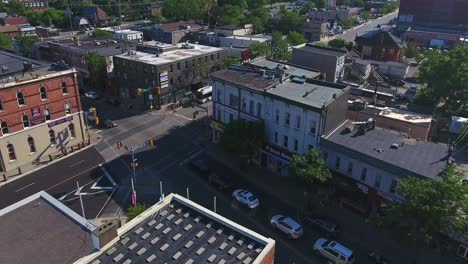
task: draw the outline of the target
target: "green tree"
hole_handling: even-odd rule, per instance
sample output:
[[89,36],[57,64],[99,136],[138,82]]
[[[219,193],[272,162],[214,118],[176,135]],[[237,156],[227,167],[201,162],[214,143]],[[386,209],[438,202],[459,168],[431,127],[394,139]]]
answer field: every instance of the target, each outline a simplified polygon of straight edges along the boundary
[[330,47],[339,49],[350,46],[351,45],[352,47],[352,42],[348,42],[345,40],[340,38],[336,38],[336,39],[331,40],[328,42],[328,46]]
[[326,8],[327,7],[327,3],[326,0],[315,0],[315,6],[320,9],[322,8]]
[[272,35],[271,54],[274,59],[282,59],[285,55],[288,49],[288,43],[281,32],[277,31],[273,31]]
[[64,11],[55,9],[56,8],[49,7],[42,13],[41,20],[42,24],[48,26],[53,26],[61,27],[68,26],[69,24],[69,19],[65,18]]
[[234,153],[241,155],[253,155],[263,144],[265,140],[264,133],[264,127],[263,123],[259,122],[252,122],[242,119],[237,119],[231,121],[224,129],[224,131],[221,137],[221,145],[225,150],[229,152]]
[[468,47],[455,47],[446,53],[442,53],[435,51],[426,52],[419,68],[419,76],[420,82],[426,84],[428,91],[432,96],[434,105],[441,101],[444,103],[444,107],[448,114],[455,113],[464,105],[468,103],[468,67],[466,67],[466,63],[468,60]]
[[387,5],[381,8],[380,9],[380,13],[385,15],[391,13],[395,11],[399,8],[399,0],[395,1],[397,2],[387,4]]
[[87,64],[87,68],[90,74],[90,78],[92,85],[98,89],[100,89],[104,88],[106,84],[107,72],[107,62],[105,57],[100,55],[96,52],[91,52],[87,54],[86,60]]
[[270,49],[270,47],[264,42],[255,42],[251,44],[249,48],[250,52],[250,57],[253,58],[267,56]]
[[355,19],[355,18],[350,17],[345,19],[341,22],[344,28],[352,28],[350,27],[354,26],[356,20]]
[[406,199],[403,203],[393,203],[388,210],[383,218],[383,223],[397,228],[406,233],[411,234],[413,238],[424,239],[433,237],[436,233],[447,231],[455,231],[466,232],[468,229],[468,220],[466,217],[468,213],[468,185],[462,184],[464,176],[461,172],[456,169],[454,164],[450,164],[445,167],[441,180],[414,178],[416,177],[406,177],[401,180],[397,189],[398,193]]
[[290,30],[299,29],[303,26],[304,22],[304,20],[302,16],[301,16],[296,12],[290,12],[286,10],[286,11],[282,12],[282,14],[279,22],[275,30],[277,30],[283,33],[283,34],[287,34]]
[[166,21],[166,19],[160,14],[155,14],[157,15],[152,15],[150,18],[151,22],[154,24],[160,24]]
[[253,10],[259,8],[264,8],[264,6],[268,4],[269,1],[267,0],[247,0],[247,5],[249,10]]
[[228,56],[224,58],[224,62],[223,63],[224,67],[229,67],[231,65],[235,65],[240,64],[240,59],[238,57],[232,56]]
[[319,42],[321,41],[313,43],[314,45],[322,47],[327,47],[328,46],[327,43],[323,42]]
[[6,49],[13,49],[13,43],[11,37],[10,38],[7,34],[1,33],[0,34],[0,47]]
[[314,2],[310,1],[309,1],[300,9],[299,13],[300,15],[304,15],[308,13],[310,9],[315,8],[315,6]]
[[354,3],[354,7],[363,7],[364,5],[364,1],[362,0],[355,0],[353,1]]
[[231,5],[232,6],[237,6],[243,10],[247,8],[248,6],[248,4],[246,0],[219,0],[218,3],[219,6]]
[[302,44],[307,42],[303,35],[295,31],[290,31],[288,35],[287,39],[290,45],[295,46]]
[[127,217],[128,217],[127,221],[129,221],[133,219],[142,213],[148,208],[146,205],[142,204],[137,204],[137,205],[129,207],[127,210]]
[[207,11],[208,5],[202,5],[202,0],[164,0],[163,5],[163,16],[170,20],[176,20],[174,21],[194,19],[199,19],[203,18],[204,14],[202,14],[202,9],[204,13]]
[[361,17],[367,22],[371,17],[371,13],[367,11],[366,11],[362,13]]
[[413,43],[408,43],[408,44],[404,52],[405,56],[408,58],[416,58],[419,54],[418,47]]
[[32,52],[34,44],[38,42],[40,40],[35,36],[18,36],[20,37],[16,37],[15,39],[17,43],[20,54],[26,57],[32,57]]
[[96,38],[101,39],[112,39],[113,37],[113,33],[111,33],[111,32],[99,29],[95,29],[93,32],[93,36]]
[[218,21],[217,21],[219,25],[238,25],[240,22],[243,16],[243,9],[238,6],[230,5],[226,5],[222,7],[221,11],[221,15],[218,19]]
[[314,185],[324,183],[332,178],[332,174],[327,168],[325,160],[322,159],[318,151],[312,148],[310,151],[302,155],[294,155],[291,161],[290,166],[290,172],[304,181],[308,188],[313,188]]

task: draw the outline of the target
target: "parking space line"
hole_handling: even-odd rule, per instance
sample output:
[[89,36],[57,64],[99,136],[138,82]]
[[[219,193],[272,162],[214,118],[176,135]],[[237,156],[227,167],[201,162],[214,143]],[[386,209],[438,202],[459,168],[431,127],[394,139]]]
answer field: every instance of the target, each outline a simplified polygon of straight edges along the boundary
[[80,164],[84,162],[86,160],[82,160],[69,166],[70,168]]
[[34,183],[31,183],[16,190],[14,191],[17,192],[18,192],[35,184],[37,182],[32,182]]

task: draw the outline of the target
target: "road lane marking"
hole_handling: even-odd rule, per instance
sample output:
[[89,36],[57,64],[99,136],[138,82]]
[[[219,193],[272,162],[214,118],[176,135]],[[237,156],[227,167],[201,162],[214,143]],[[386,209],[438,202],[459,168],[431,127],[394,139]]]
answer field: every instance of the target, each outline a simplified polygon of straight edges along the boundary
[[98,133],[97,134],[101,132],[102,132],[102,130],[98,130],[94,133]]
[[182,115],[175,113],[173,113],[173,115],[183,118],[190,121],[193,121],[194,119],[186,117]]
[[23,186],[23,187],[16,190],[14,191],[17,192],[18,192],[26,188],[31,186],[37,182],[34,182],[29,184],[25,186]]
[[62,184],[83,174],[102,165],[103,164],[98,164],[96,165],[91,167],[71,177],[59,182],[58,183],[51,186],[44,190],[47,191],[48,191]]
[[69,166],[70,168],[75,166],[85,161],[86,160],[82,160]]

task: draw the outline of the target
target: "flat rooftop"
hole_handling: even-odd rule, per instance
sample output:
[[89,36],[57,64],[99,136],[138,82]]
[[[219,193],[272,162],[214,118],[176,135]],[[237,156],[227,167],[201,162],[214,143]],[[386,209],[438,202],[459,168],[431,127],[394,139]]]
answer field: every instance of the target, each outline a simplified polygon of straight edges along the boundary
[[195,264],[202,263],[240,263],[244,264],[259,263],[274,246],[274,240],[264,237],[204,208],[197,204],[176,194],[170,194],[162,201],[152,207],[139,216],[128,223],[118,230],[119,236],[94,256],[82,263],[104,264],[123,263],[191,263]]
[[288,63],[281,62],[267,59],[263,59],[256,61],[250,62],[250,64],[255,66],[272,70],[276,69],[279,66],[284,69],[287,74],[300,77],[305,76],[306,78],[313,79],[317,78],[321,73],[318,71],[313,70],[305,68]]
[[278,82],[278,80],[269,76],[263,76],[263,74],[258,68],[257,70],[245,67],[235,67],[231,66],[230,68],[214,72],[209,76],[212,78],[228,82],[232,84],[248,88],[253,90],[262,91],[271,87]]
[[288,80],[267,91],[268,95],[269,94],[308,106],[319,109],[323,106],[327,105],[333,101],[342,94],[346,92],[347,86],[320,81],[308,80],[303,83],[299,83],[292,80]]
[[93,252],[94,249],[90,234],[91,230],[97,227],[86,220],[46,193],[42,191],[1,210],[0,211],[0,241],[2,245],[2,252],[0,255],[0,263],[19,263],[23,264],[48,263],[55,263],[60,264],[67,263],[71,263]]
[[[92,40],[86,39],[88,40],[81,40],[79,46],[76,41],[68,40],[63,40],[59,42],[54,42],[52,41],[48,43],[62,46],[62,47],[74,50],[78,52],[86,53],[87,52],[95,52],[100,55],[108,57],[109,56],[113,56],[125,53],[124,47],[122,43],[114,40]],[[136,43],[129,42],[127,46],[127,50],[136,50]]]
[[[358,131],[354,130],[349,133],[344,132],[347,124],[344,124],[331,134],[324,138],[322,141],[323,146],[358,160],[364,161],[382,169],[386,171],[391,171],[397,175],[406,176],[411,176],[426,177],[434,179],[440,179],[440,174],[445,166],[448,156],[448,148],[447,144],[419,141],[415,139],[410,139],[399,133],[378,128],[367,131],[364,135],[360,135]],[[391,144],[399,144],[398,149],[391,149]]]
[[232,39],[247,40],[251,40],[261,42],[272,40],[272,36],[268,35],[260,34],[258,35],[236,35],[223,37],[221,38]]
[[7,69],[7,71],[3,73],[0,70],[0,77],[1,79],[3,75],[8,75],[12,73],[21,72],[23,69],[23,62],[26,61],[33,63],[33,68],[43,67],[49,64],[39,61],[34,60],[18,55],[0,50],[0,67],[5,66]]
[[306,45],[298,49],[310,52],[324,55],[340,57],[346,55],[347,53],[346,51],[338,49],[325,47],[318,46],[311,44],[306,44]]
[[136,51],[129,55],[128,53],[115,56],[124,59],[131,60],[153,65],[162,65],[175,62],[193,58],[195,57],[208,55],[214,53],[223,51],[223,49],[215,47],[201,45],[189,44],[196,48],[182,48],[182,44],[178,44],[178,49],[173,51],[169,51],[161,53],[157,56],[155,54]]

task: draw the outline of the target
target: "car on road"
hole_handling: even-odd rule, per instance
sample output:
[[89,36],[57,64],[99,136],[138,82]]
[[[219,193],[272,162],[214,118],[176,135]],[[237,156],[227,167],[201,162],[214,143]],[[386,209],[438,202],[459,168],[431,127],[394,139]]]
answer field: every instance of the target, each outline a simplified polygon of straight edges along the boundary
[[305,222],[310,224],[316,228],[322,231],[331,236],[336,236],[340,231],[340,229],[338,225],[326,219],[322,218],[305,217]]
[[198,172],[202,174],[207,175],[210,173],[210,170],[206,163],[203,159],[195,159],[197,160],[192,160],[190,163],[191,167]]
[[217,189],[222,190],[227,190],[231,189],[234,185],[232,182],[231,178],[228,176],[221,176],[217,174],[213,173],[212,172],[209,176],[209,183],[215,186]]
[[89,91],[84,93],[85,97],[92,99],[97,99],[99,98],[99,94],[97,92],[93,91]]
[[105,127],[110,128],[117,127],[118,125],[113,121],[109,119],[105,120],[104,123]]
[[314,244],[313,248],[314,252],[315,252],[330,260],[334,263],[336,262],[342,264],[352,264],[356,262],[354,256],[353,251],[349,249],[335,241],[324,239],[326,238],[319,238]]
[[276,215],[271,218],[271,225],[277,229],[281,231],[287,235],[292,239],[300,238],[303,234],[303,229],[301,225],[297,222],[291,218],[280,214]]
[[246,190],[242,189],[238,189],[234,191],[232,195],[238,202],[252,209],[258,207],[259,205],[259,199],[252,193]]

